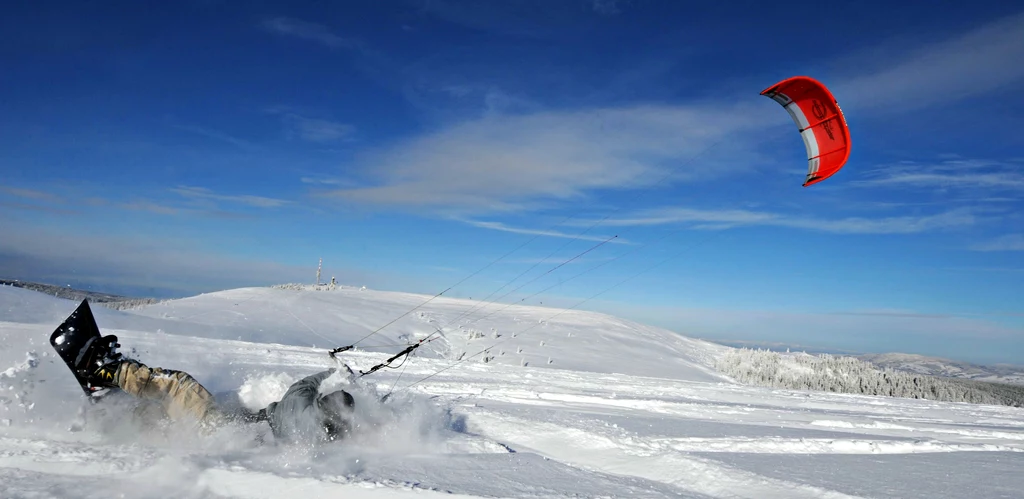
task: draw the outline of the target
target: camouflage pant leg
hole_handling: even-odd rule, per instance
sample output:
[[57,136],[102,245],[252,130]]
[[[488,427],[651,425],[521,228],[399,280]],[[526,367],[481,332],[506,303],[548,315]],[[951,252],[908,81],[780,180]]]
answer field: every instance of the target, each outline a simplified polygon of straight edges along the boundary
[[127,393],[142,399],[159,402],[168,416],[173,420],[178,421],[190,418],[200,423],[211,423],[218,416],[214,407],[214,399],[211,393],[186,372],[151,368],[137,362],[130,361],[120,364],[116,374],[116,380],[119,387]]

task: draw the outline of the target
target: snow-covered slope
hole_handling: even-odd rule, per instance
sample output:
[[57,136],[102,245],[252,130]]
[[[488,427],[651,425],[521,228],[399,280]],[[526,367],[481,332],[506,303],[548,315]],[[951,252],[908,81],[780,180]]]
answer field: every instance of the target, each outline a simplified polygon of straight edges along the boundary
[[1017,384],[1024,384],[1024,366],[1004,365],[981,365],[947,359],[912,354],[896,353],[887,353],[883,354],[868,354],[857,357],[881,367],[927,375],[971,379],[983,381]]
[[[463,355],[479,362],[486,356],[491,364],[524,365],[596,372],[610,372],[701,381],[723,381],[723,377],[710,368],[715,354],[726,347],[684,337],[669,331],[592,312],[526,306],[490,305],[468,300],[439,297],[423,305],[431,297],[422,295],[347,288],[323,291],[258,288],[243,288],[160,303],[136,311],[134,315],[167,322],[145,322],[142,331],[158,326],[169,334],[326,348],[348,345],[365,338],[357,347],[383,352],[400,350],[399,344],[421,339],[439,331],[440,340],[428,342],[421,355],[456,359]],[[134,322],[122,318],[130,314],[106,314],[104,318],[118,329],[135,329]],[[389,326],[367,338],[370,334],[393,321]]]
[[[705,368],[702,359],[716,354],[716,347],[608,316],[537,308],[510,308],[478,323],[445,324],[467,309],[468,301],[438,299],[385,329],[373,346],[422,337],[442,325],[448,343],[437,342],[399,369],[378,371],[356,395],[362,431],[354,440],[314,449],[256,442],[266,425],[227,426],[204,436],[173,427],[153,432],[135,428],[122,400],[92,408],[83,429],[76,411],[86,405],[68,370],[50,352],[47,336],[76,303],[0,292],[0,497],[435,497],[695,497],[699,498],[1016,497],[1024,485],[1024,414],[1021,409],[755,388],[724,381]],[[353,290],[330,292],[242,289],[179,300],[132,313],[95,309],[101,327],[118,334],[129,353],[154,365],[188,370],[217,394],[236,394],[252,408],[276,399],[291,381],[329,366],[324,346],[352,342],[420,303],[427,297]],[[353,368],[366,369],[389,355],[363,350],[344,353]],[[477,358],[451,367],[460,350],[472,353],[504,339],[488,364]],[[386,405],[372,404],[372,396],[392,390],[397,389]],[[470,328],[485,334],[470,341]]]

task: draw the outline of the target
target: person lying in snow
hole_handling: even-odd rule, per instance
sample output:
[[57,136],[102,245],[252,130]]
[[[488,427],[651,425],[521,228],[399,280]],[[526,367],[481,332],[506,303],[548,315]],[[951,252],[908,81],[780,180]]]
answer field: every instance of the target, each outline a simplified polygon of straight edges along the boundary
[[[134,359],[118,359],[105,363],[91,374],[88,380],[91,385],[98,388],[117,388],[134,397],[158,405],[166,416],[175,422],[190,418],[206,428],[214,427],[231,420],[268,421],[276,439],[289,442],[333,441],[346,437],[351,430],[351,419],[354,408],[353,396],[342,389],[320,396],[321,383],[337,371],[333,368],[304,378],[291,385],[280,401],[272,403],[257,413],[237,414],[219,409],[213,395],[187,372],[149,367]],[[353,372],[345,366],[350,376]]]

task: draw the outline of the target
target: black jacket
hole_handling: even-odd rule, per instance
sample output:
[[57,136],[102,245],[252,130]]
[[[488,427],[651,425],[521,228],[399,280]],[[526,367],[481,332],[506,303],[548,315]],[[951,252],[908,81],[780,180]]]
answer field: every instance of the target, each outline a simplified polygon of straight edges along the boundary
[[266,410],[269,423],[273,431],[275,438],[289,442],[301,442],[324,441],[333,439],[325,427],[325,421],[328,417],[318,402],[320,398],[319,390],[322,382],[337,371],[333,367],[332,369],[309,376],[293,384],[279,402],[271,403]]

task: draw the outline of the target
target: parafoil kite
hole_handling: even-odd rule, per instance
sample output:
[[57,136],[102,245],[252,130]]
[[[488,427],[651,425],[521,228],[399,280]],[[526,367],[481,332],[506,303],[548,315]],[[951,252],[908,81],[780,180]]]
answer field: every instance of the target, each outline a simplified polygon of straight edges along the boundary
[[844,115],[830,90],[817,80],[804,76],[796,76],[779,82],[760,93],[773,99],[787,110],[798,128],[806,147],[809,168],[804,187],[823,181],[838,172],[846,163],[850,154],[850,135]]

